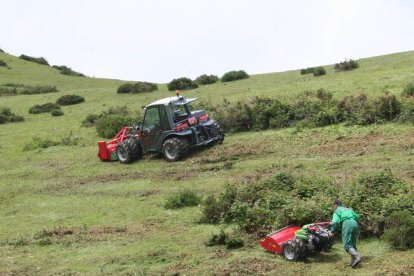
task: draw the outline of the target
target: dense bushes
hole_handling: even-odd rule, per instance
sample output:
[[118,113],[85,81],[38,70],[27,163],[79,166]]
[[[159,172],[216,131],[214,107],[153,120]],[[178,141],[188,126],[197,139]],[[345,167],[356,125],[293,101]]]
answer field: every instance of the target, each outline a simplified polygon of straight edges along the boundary
[[60,105],[56,103],[49,102],[41,105],[36,105],[32,106],[29,110],[29,113],[34,114],[47,113],[57,109],[61,109]]
[[63,116],[64,114],[64,112],[60,109],[55,109],[51,111],[51,115],[55,117],[59,116]]
[[198,88],[198,87],[197,83],[188,78],[184,77],[176,79],[174,79],[169,83],[167,85],[169,91],[180,90],[188,90]]
[[0,60],[0,67],[7,67],[7,63],[2,60]]
[[220,79],[215,75],[210,75],[204,74],[196,78],[195,82],[200,85],[206,85],[215,83]]
[[49,66],[49,64],[45,58],[41,57],[33,57],[26,55],[23,54],[19,56],[19,58],[27,61],[34,62],[40,64]]
[[137,93],[150,92],[158,90],[158,88],[157,84],[153,83],[145,82],[136,82],[134,83],[127,83],[123,84],[118,87],[117,92],[118,93],[122,94],[123,93]]
[[56,103],[63,106],[71,105],[81,103],[85,101],[84,97],[77,95],[64,95],[57,99]]
[[71,76],[75,76],[84,77],[85,75],[81,73],[75,71],[68,67],[64,65],[60,66],[54,65],[52,67],[60,71],[61,74]]
[[351,59],[350,60],[346,60],[342,62],[336,63],[334,66],[335,71],[347,71],[355,69],[359,67],[359,66],[358,62]]
[[10,123],[15,122],[19,122],[24,121],[24,118],[21,116],[15,114],[7,107],[2,107],[4,108],[0,108],[0,124]]
[[332,215],[332,202],[337,198],[341,198],[346,206],[353,208],[361,215],[364,221],[363,226],[363,231],[369,234],[380,235],[384,232],[385,217],[394,211],[407,210],[414,215],[414,194],[409,185],[395,178],[390,171],[385,170],[377,173],[360,175],[353,183],[340,189],[332,180],[303,176],[294,176],[290,174],[281,172],[272,177],[258,181],[248,180],[244,181],[242,185],[227,187],[225,191],[217,197],[209,196],[204,201],[201,221],[212,223],[235,223],[240,230],[249,233],[266,233],[272,229],[281,227],[291,224],[301,225],[313,222],[330,220]]
[[399,100],[396,96],[386,93],[377,97],[369,99],[366,95],[362,94],[353,96],[346,96],[339,101],[333,99],[332,94],[323,89],[315,91],[306,91],[298,95],[292,99],[284,102],[280,100],[262,96],[241,102],[232,103],[226,100],[221,104],[214,106],[204,102],[200,103],[198,107],[202,109],[209,110],[214,118],[221,124],[226,131],[237,131],[260,130],[297,126],[306,127],[320,127],[343,122],[349,125],[366,125],[370,124],[397,121],[404,123],[414,123],[414,100],[408,99]]
[[221,78],[221,82],[227,82],[244,79],[249,78],[249,76],[245,71],[241,70],[237,71],[230,71],[224,74]]
[[307,67],[309,68],[304,68],[300,70],[301,75],[310,74],[312,74],[313,73],[315,68],[313,67]]

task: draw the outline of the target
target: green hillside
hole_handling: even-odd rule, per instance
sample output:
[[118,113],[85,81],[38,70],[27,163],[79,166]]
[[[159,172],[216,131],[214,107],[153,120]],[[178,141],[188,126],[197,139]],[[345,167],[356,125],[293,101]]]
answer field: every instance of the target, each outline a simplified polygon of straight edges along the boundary
[[[184,189],[189,189],[204,197],[221,194],[228,184],[254,183],[280,172],[301,176],[329,179],[339,186],[349,186],[359,175],[389,169],[394,176],[413,186],[414,129],[412,125],[392,123],[363,126],[334,125],[322,128],[288,128],[276,130],[229,133],[222,145],[196,151],[183,161],[171,163],[156,155],[147,155],[141,160],[130,165],[123,165],[117,162],[101,162],[97,157],[97,141],[101,140],[94,129],[82,127],[81,123],[88,114],[98,114],[110,107],[125,106],[132,112],[157,99],[173,95],[164,84],[159,84],[159,91],[136,94],[116,94],[117,87],[126,81],[62,75],[54,68],[22,60],[16,57],[0,52],[0,59],[7,63],[8,67],[0,67],[0,88],[6,84],[41,85],[55,86],[60,92],[32,95],[0,96],[0,108],[7,107],[14,113],[24,117],[24,122],[0,124],[0,274],[11,275],[91,274],[154,275],[279,275],[341,275],[346,274],[373,275],[408,275],[414,272],[414,255],[412,250],[398,251],[381,239],[365,238],[359,243],[363,261],[361,267],[355,270],[345,268],[348,258],[338,239],[332,251],[312,256],[304,263],[289,263],[279,256],[267,253],[258,245],[257,237],[236,232],[236,225],[216,225],[198,223],[202,213],[202,205],[173,210],[163,208],[168,196]],[[325,66],[327,74],[323,76],[301,75],[299,70],[251,76],[246,80],[202,86],[182,94],[191,97],[195,96],[214,105],[227,99],[233,102],[252,98],[259,95],[288,99],[305,91],[323,88],[332,93],[335,98],[363,93],[373,97],[386,91],[399,96],[406,85],[414,79],[414,51],[408,52],[358,60],[360,68],[347,72],[335,72],[332,65]],[[61,107],[65,115],[53,118],[49,113],[28,114],[30,106],[55,101],[65,94],[76,94],[85,97],[85,103]],[[245,246],[235,250],[228,250],[223,246],[209,247],[205,244],[213,233],[218,233],[222,229],[236,233],[244,240]],[[70,136],[79,140],[76,144],[54,146],[42,149],[22,150],[36,138],[59,141]]]

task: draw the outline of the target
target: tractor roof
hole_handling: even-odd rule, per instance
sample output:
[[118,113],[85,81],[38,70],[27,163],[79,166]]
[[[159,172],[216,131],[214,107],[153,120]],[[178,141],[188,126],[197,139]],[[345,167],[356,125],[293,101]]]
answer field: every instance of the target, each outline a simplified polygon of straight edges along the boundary
[[178,105],[182,105],[187,104],[193,101],[197,100],[197,98],[191,98],[187,99],[183,96],[177,96],[175,97],[170,97],[158,100],[147,105],[146,107],[158,105],[167,105],[171,104]]

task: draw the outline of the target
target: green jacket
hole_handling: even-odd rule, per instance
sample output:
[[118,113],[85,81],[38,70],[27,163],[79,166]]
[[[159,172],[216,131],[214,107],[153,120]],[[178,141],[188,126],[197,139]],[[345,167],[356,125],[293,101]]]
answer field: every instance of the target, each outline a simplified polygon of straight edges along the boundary
[[352,209],[341,206],[337,206],[333,214],[332,223],[332,231],[335,231],[337,228],[339,224],[348,219],[353,219],[357,221],[360,220],[360,216],[354,211]]

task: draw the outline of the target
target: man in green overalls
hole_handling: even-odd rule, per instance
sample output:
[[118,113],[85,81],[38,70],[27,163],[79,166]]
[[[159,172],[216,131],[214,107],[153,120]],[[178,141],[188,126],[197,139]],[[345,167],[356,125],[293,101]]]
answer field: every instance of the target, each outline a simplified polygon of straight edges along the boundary
[[341,201],[336,199],[333,206],[334,210],[333,217],[331,223],[332,227],[332,231],[335,231],[342,222],[342,240],[345,251],[351,255],[351,261],[348,265],[354,268],[361,262],[361,258],[357,251],[357,241],[359,234],[359,226],[357,221],[360,219],[360,216],[355,212],[352,209],[343,207]]

